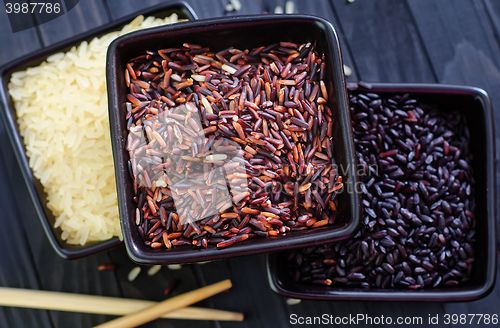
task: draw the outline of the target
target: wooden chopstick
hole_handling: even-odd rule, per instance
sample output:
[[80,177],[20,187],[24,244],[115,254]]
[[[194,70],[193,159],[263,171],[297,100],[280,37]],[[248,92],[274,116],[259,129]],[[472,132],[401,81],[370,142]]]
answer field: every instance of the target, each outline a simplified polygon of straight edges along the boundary
[[[158,304],[158,302],[102,296],[85,295],[79,294],[24,289],[4,287],[0,287],[0,306],[7,306],[62,311],[112,315],[125,315],[146,309]],[[211,309],[196,307],[185,307],[163,315],[162,318],[199,320],[243,321],[243,314],[241,313]]]
[[147,309],[128,315],[119,318],[94,327],[95,328],[130,328],[135,327],[160,317],[164,314],[190,305],[200,301],[228,289],[232,287],[231,280],[225,280],[220,282],[165,300]]

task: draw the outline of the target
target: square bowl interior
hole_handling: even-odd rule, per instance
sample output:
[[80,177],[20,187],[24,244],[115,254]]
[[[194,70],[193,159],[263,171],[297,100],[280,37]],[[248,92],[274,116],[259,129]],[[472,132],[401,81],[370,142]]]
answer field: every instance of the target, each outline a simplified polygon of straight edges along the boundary
[[349,91],[353,93],[373,92],[387,96],[407,93],[427,104],[436,104],[444,111],[452,111],[457,110],[465,115],[470,133],[470,149],[473,155],[473,169],[476,182],[475,189],[476,210],[475,259],[470,280],[468,283],[454,287],[442,287],[417,290],[401,289],[352,288],[331,286],[321,286],[295,282],[288,273],[287,252],[270,254],[268,258],[268,278],[272,289],[276,292],[290,297],[332,300],[398,300],[411,301],[415,300],[430,301],[462,301],[478,299],[487,295],[494,288],[496,273],[496,246],[497,242],[496,229],[496,211],[495,188],[496,176],[494,162],[494,136],[492,112],[490,101],[485,91],[471,87],[438,85],[372,84],[370,90],[362,89]]
[[110,118],[120,214],[125,243],[130,257],[138,263],[151,264],[163,264],[202,261],[314,244],[349,237],[356,229],[360,221],[360,197],[355,193],[340,193],[339,198],[339,216],[333,226],[305,231],[291,232],[278,237],[250,239],[219,250],[211,245],[203,249],[195,249],[191,247],[179,247],[168,250],[163,249],[153,250],[144,245],[135,225],[135,205],[133,201],[133,181],[129,174],[127,166],[129,154],[124,150],[128,132],[126,126],[125,113],[126,91],[123,73],[127,62],[145,51],[179,46],[186,42],[200,44],[216,52],[232,46],[241,49],[249,49],[284,41],[297,43],[316,42],[318,52],[326,55],[329,105],[333,112],[334,130],[334,156],[338,165],[346,168],[344,178],[346,185],[355,185],[357,180],[350,117],[347,108],[347,101],[338,39],[330,23],[317,17],[302,15],[258,15],[204,20],[163,27],[148,31],[134,33],[116,40],[109,48],[107,71]]
[[146,9],[77,36],[53,45],[34,54],[30,54],[12,62],[0,68],[1,85],[0,90],[0,98],[1,104],[0,113],[3,120],[10,140],[12,144],[32,201],[37,214],[48,237],[55,251],[62,257],[66,259],[75,259],[90,255],[116,246],[122,243],[117,237],[104,241],[87,242],[84,246],[70,244],[61,238],[62,230],[58,228],[54,228],[55,218],[51,210],[47,208],[47,196],[39,180],[35,178],[31,169],[28,164],[25,145],[19,132],[19,127],[17,121],[17,116],[13,101],[8,93],[8,84],[13,73],[37,66],[46,60],[50,55],[61,52],[65,52],[85,41],[90,42],[93,38],[101,36],[113,31],[117,31],[134,19],[137,15],[152,16],[162,18],[167,17],[174,13],[178,15],[179,19],[196,20],[197,16],[189,5],[181,1],[176,1]]

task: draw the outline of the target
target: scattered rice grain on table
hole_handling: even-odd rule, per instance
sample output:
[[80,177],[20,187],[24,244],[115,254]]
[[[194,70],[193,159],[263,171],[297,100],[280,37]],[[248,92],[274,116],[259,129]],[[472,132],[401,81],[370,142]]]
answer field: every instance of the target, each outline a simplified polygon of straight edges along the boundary
[[135,280],[141,271],[141,267],[137,266],[130,271],[127,277],[127,279],[131,282]]
[[148,269],[148,273],[147,271],[148,276],[152,276],[154,275],[161,270],[162,266],[160,265],[155,265]]
[[287,305],[295,305],[301,303],[301,300],[299,299],[291,298],[287,298],[286,301]]
[[284,12],[283,8],[282,7],[278,5],[278,6],[275,7],[274,13],[277,14],[283,14]]
[[106,63],[106,52],[109,44],[118,36],[137,30],[178,22],[178,15],[174,14],[163,19],[139,16],[120,31],[112,32],[89,42],[84,42],[65,53],[58,53],[51,56],[39,66],[13,73],[9,86],[9,91],[15,103],[20,133],[23,138],[30,166],[36,178],[40,180],[47,195],[47,205],[56,218],[55,226],[63,229],[62,238],[71,244],[84,244],[88,241],[105,240],[117,235],[121,238],[109,128],[105,71]]
[[174,270],[178,270],[182,269],[182,265],[180,264],[171,264],[167,266],[169,268],[167,269]]
[[238,0],[230,0],[230,4],[231,4],[235,11],[237,11],[241,10],[242,6],[241,2]]

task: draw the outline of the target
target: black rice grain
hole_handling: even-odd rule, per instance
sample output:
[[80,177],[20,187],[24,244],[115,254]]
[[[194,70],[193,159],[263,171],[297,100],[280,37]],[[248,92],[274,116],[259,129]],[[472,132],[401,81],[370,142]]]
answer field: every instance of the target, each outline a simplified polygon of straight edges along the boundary
[[419,289],[464,284],[469,280],[474,260],[475,207],[472,156],[469,151],[469,134],[464,116],[458,112],[448,112],[411,98],[409,94],[388,96],[381,94],[352,92],[349,96],[354,138],[358,160],[363,167],[362,184],[359,189],[363,197],[364,214],[363,225],[353,239],[292,251],[288,257],[288,267],[295,281],[312,282],[310,270],[303,270],[313,263],[319,263],[314,267],[328,273],[333,286],[359,286],[375,288],[400,288]]

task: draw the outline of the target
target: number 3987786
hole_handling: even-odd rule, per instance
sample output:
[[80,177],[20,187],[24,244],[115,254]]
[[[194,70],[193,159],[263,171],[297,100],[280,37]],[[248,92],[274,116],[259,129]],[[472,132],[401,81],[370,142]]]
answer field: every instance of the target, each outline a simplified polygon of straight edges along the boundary
[[53,13],[58,14],[61,10],[61,6],[59,2],[54,4],[50,3],[46,3],[40,2],[42,3],[5,3],[6,9],[6,13],[9,14],[13,13],[15,14],[22,13],[26,14],[31,13],[45,13],[49,14]]

